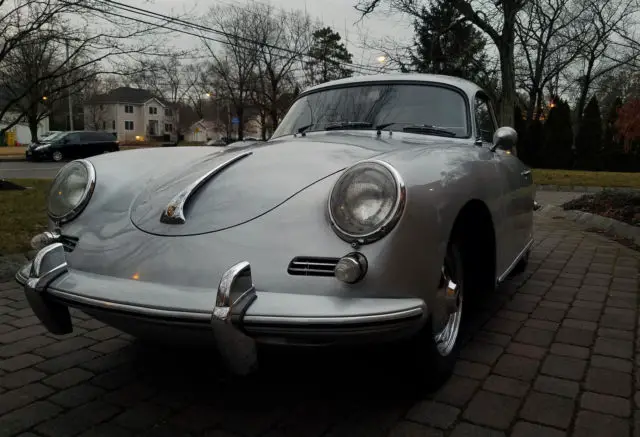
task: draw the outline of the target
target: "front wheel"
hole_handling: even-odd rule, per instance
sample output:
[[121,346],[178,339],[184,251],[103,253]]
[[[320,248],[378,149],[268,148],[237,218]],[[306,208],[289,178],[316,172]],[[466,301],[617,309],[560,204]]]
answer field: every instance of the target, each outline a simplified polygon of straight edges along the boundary
[[[422,331],[410,343],[410,359],[419,380],[420,387],[429,390],[437,389],[449,378],[452,373],[460,349],[465,286],[465,276],[462,252],[459,244],[450,242],[441,271],[441,276],[435,300],[441,308],[430,309],[431,315]],[[438,312],[439,316],[435,316],[434,310]]]
[[62,152],[58,151],[54,151],[52,155],[52,159],[56,162],[58,162],[62,161],[63,157],[63,156]]

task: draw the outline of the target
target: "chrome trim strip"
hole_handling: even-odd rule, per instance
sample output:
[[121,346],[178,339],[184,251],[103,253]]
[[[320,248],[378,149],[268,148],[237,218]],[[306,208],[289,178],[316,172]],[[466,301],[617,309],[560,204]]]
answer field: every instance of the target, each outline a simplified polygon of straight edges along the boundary
[[331,316],[323,317],[266,316],[256,316],[246,315],[242,322],[246,325],[255,324],[297,324],[314,325],[329,324],[344,325],[365,323],[388,322],[411,318],[422,315],[425,311],[420,307],[395,312],[358,316],[345,316],[335,317]]
[[[363,323],[394,321],[417,316],[425,313],[424,308],[416,307],[400,311],[360,316],[297,317],[293,316],[254,316],[246,315],[243,319],[243,324],[302,324],[315,325],[330,324],[343,325]],[[166,310],[136,306],[85,297],[55,289],[50,288],[46,291],[53,296],[71,302],[94,307],[99,310],[109,310],[127,312],[144,316],[152,316],[203,322],[209,322],[212,318],[212,314],[208,312]]]
[[[356,163],[346,169],[331,189],[328,200],[328,213],[332,228],[340,238],[350,243],[356,242],[362,244],[367,244],[378,240],[390,232],[395,226],[403,214],[406,203],[406,184],[398,171],[390,164],[382,160],[372,159],[367,159]],[[376,164],[383,167],[392,174],[396,184],[396,200],[393,209],[393,213],[382,223],[375,229],[367,234],[361,235],[350,234],[340,228],[332,214],[331,209],[331,201],[334,191],[346,174],[358,166],[371,163]]]
[[[47,211],[48,215],[54,223],[59,226],[72,220],[78,216],[82,212],[89,202],[94,192],[97,178],[95,169],[92,163],[85,159],[79,159],[70,162],[59,170],[51,186],[52,187],[58,177],[66,167],[73,165],[75,163],[79,163],[84,166],[88,173],[86,186],[81,200],[78,205],[77,205],[68,212],[60,216],[56,216],[50,213],[47,206]],[[49,191],[49,197],[51,194]]]
[[235,156],[212,169],[190,184],[176,195],[169,203],[163,211],[160,220],[161,222],[169,224],[183,224],[187,221],[184,213],[184,209],[189,199],[200,187],[217,174],[234,163],[252,154],[254,152],[248,151]]
[[497,283],[499,284],[503,282],[511,272],[526,253],[531,247],[533,245],[534,241],[532,238],[525,246],[523,250],[522,250],[511,264],[499,278],[498,277]]
[[128,312],[145,316],[173,318],[207,322],[211,319],[211,312],[205,312],[182,311],[172,310],[166,310],[154,308],[131,305],[115,302],[90,298],[52,288],[47,289],[47,293],[53,296],[68,301],[75,302],[82,305],[92,306],[98,309]]

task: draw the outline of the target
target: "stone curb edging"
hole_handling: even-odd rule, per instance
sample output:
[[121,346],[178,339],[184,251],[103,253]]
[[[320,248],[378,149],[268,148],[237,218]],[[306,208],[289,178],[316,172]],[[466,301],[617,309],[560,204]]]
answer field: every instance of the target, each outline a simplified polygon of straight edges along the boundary
[[607,190],[616,191],[640,192],[640,189],[636,188],[628,187],[614,187],[574,186],[552,185],[536,185],[536,191],[546,191],[569,192],[595,193]]
[[640,248],[640,228],[617,220],[586,212],[575,210],[565,210],[561,207],[550,205],[543,205],[535,213],[550,217],[560,217],[590,228],[594,228],[602,231],[607,235],[616,238],[623,238],[632,242]]

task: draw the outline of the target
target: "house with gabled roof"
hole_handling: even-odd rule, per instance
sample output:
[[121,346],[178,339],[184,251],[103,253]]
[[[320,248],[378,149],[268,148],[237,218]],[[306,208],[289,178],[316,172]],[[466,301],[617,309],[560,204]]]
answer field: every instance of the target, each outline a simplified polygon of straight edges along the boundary
[[138,88],[124,87],[119,87],[105,94],[95,95],[84,104],[84,112],[85,130],[97,130],[113,132],[121,143],[148,141],[177,141],[179,114],[176,106],[147,90]]

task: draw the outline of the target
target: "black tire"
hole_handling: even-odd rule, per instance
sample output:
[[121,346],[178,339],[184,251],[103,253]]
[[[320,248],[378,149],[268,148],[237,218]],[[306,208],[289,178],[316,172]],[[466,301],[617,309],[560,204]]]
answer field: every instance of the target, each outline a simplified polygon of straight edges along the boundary
[[451,277],[458,285],[462,291],[461,311],[462,317],[453,349],[446,355],[441,354],[438,349],[434,335],[431,317],[428,319],[423,329],[409,342],[409,357],[412,374],[418,383],[415,388],[421,392],[425,391],[429,392],[439,389],[450,377],[457,360],[463,337],[464,319],[467,295],[464,284],[470,283],[465,266],[461,243],[453,242],[449,244],[445,264],[453,263]]
[[62,152],[56,150],[52,153],[52,157],[53,161],[57,162],[61,162],[64,158]]

